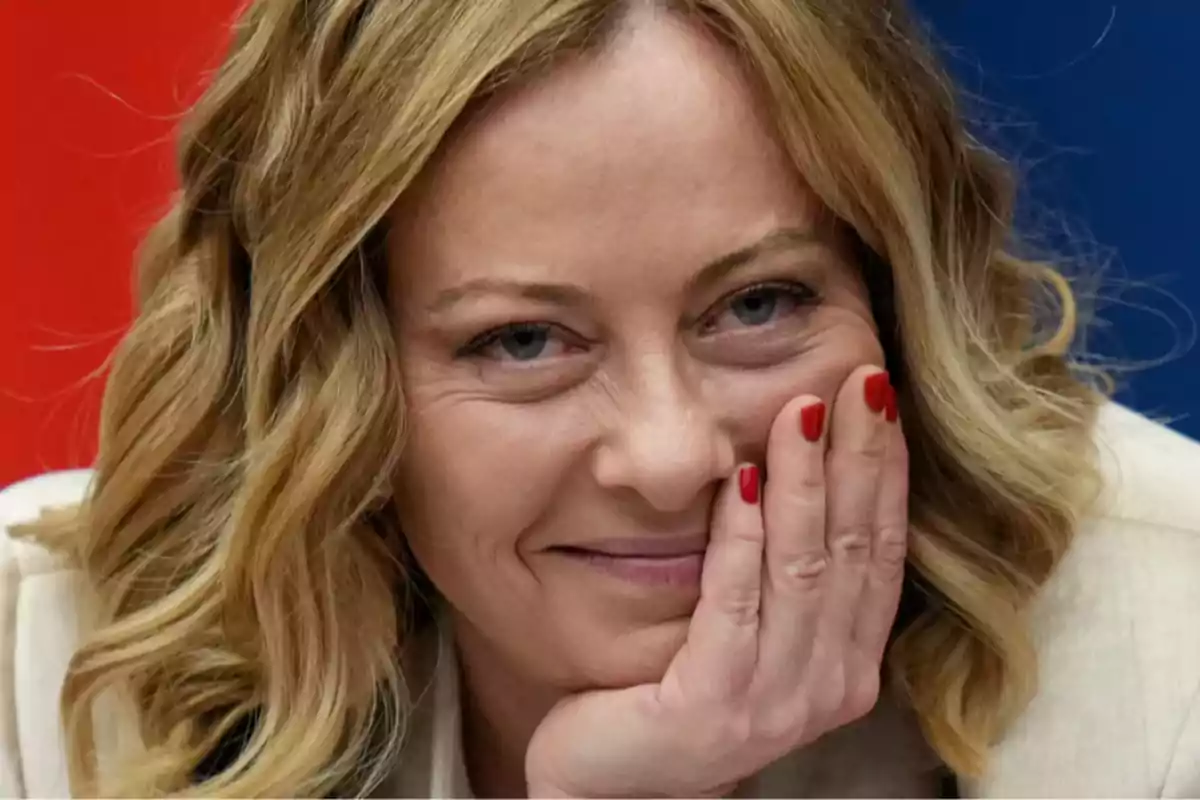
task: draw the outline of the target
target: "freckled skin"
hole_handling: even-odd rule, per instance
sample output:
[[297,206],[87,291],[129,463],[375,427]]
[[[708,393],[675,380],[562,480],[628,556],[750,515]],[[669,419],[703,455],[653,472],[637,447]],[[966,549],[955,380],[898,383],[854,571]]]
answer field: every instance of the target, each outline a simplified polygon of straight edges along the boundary
[[[680,645],[699,591],[694,587],[656,589],[621,583],[546,549],[593,539],[706,531],[713,493],[741,459],[762,463],[769,426],[786,401],[805,392],[830,402],[852,369],[884,362],[864,285],[824,219],[820,204],[774,140],[754,93],[729,56],[701,31],[669,17],[644,15],[598,56],[565,66],[494,105],[454,140],[416,194],[395,209],[389,244],[396,328],[412,431],[397,484],[405,530],[417,560],[450,603],[468,683],[484,706],[504,705],[488,693],[553,698],[556,692],[656,681]],[[442,292],[482,276],[577,285],[584,301],[570,305],[493,293],[473,295],[435,313],[429,309]],[[781,228],[800,229],[821,241],[773,252],[699,290],[691,283],[706,264]],[[764,324],[745,324],[729,304],[732,295],[764,281],[805,285],[820,295],[817,303],[797,303],[775,291],[773,316]],[[517,361],[502,342],[470,356],[461,352],[475,336],[512,322],[550,325],[539,359]]]

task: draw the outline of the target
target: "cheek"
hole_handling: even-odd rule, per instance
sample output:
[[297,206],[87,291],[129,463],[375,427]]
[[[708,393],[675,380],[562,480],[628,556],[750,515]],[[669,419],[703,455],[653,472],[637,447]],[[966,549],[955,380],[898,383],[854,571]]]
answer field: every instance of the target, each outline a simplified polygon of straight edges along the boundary
[[396,486],[404,529],[415,553],[441,557],[448,551],[488,551],[494,559],[513,554],[522,535],[535,524],[553,500],[558,482],[573,454],[568,431],[555,424],[560,415],[547,410],[485,401],[448,391],[425,390],[409,391],[410,434],[404,450]]
[[734,432],[736,443],[741,451],[740,457],[756,460],[762,457],[771,425],[785,404],[799,395],[811,394],[832,405],[838,391],[853,370],[865,364],[883,366],[885,362],[882,346],[873,326],[869,321],[849,312],[836,312],[821,330],[811,335],[803,352],[790,360],[773,368],[735,377],[727,375],[714,379],[709,394]]

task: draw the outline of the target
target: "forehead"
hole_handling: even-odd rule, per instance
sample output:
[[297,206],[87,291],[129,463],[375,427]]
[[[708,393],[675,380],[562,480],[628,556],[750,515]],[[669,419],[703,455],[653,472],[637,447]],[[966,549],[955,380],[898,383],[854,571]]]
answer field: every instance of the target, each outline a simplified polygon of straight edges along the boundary
[[743,246],[780,227],[804,228],[815,224],[821,207],[794,169],[775,137],[761,101],[733,56],[696,23],[660,12],[638,12],[601,51],[567,64],[489,106],[451,141],[415,193],[396,210],[394,237],[409,263],[427,267],[402,271],[401,282],[410,283],[432,269],[441,282],[472,276],[498,263],[532,269],[596,269],[597,264],[659,266],[668,263],[701,263]]

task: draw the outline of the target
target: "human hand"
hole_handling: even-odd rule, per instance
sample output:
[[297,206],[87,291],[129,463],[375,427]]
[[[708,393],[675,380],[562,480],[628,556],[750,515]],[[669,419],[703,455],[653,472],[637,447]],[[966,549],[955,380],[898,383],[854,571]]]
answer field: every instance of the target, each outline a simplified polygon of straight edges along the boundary
[[857,369],[840,388],[833,406],[826,449],[824,403],[808,395],[789,402],[773,422],[768,441],[765,486],[755,465],[743,465],[721,490],[715,504],[699,599],[683,645],[659,683],[574,695],[559,703],[536,729],[525,758],[530,796],[614,797],[619,796],[711,796],[723,794],[773,761],[870,712],[879,695],[881,662],[898,607],[907,545],[908,456],[888,376],[873,366]]

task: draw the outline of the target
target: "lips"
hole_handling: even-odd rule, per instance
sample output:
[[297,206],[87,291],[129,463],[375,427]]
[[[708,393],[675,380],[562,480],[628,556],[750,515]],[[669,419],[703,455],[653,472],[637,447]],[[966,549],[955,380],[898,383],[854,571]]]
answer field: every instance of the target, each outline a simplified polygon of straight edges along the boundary
[[705,554],[708,541],[706,533],[681,536],[648,536],[595,540],[554,548],[569,553],[600,555],[613,558],[646,559],[668,559]]
[[649,592],[657,596],[660,592],[683,593],[690,597],[698,591],[708,540],[707,533],[674,535],[666,534],[595,539],[550,548],[550,552],[565,558],[569,563],[583,567],[592,573],[606,576],[606,580],[616,579],[626,587],[633,586],[639,595]]

